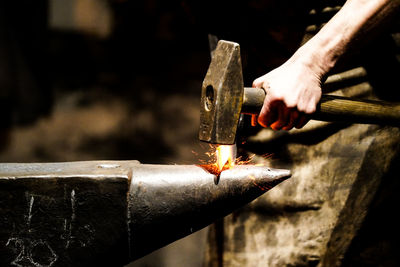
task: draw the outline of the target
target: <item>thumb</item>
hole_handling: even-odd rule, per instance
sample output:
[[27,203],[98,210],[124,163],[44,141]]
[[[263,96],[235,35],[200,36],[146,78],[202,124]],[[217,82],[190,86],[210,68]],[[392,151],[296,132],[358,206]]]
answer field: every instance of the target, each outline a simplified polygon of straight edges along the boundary
[[260,77],[254,80],[252,86],[254,88],[262,88],[264,79],[264,76]]

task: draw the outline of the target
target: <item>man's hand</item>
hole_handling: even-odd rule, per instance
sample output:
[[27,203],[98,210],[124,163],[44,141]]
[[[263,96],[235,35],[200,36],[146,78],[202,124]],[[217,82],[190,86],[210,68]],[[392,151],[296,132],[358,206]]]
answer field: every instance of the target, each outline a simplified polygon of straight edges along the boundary
[[317,104],[321,97],[321,78],[308,64],[289,61],[268,73],[256,79],[253,83],[253,87],[262,88],[266,91],[266,95],[263,106],[258,118],[258,123],[264,127],[270,127],[275,130],[289,130],[294,127],[301,128],[309,121],[309,115],[315,112]]

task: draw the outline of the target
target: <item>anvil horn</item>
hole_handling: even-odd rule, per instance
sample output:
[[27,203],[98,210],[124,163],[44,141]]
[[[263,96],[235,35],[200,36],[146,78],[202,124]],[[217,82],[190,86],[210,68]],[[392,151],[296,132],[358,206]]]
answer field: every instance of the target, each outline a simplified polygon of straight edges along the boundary
[[237,166],[222,172],[218,185],[214,183],[215,175],[196,165],[148,165],[133,161],[103,161],[97,162],[45,163],[10,163],[0,164],[0,265],[33,266],[38,264],[45,266],[121,266],[208,225],[251,201],[290,176],[290,171],[247,165]]

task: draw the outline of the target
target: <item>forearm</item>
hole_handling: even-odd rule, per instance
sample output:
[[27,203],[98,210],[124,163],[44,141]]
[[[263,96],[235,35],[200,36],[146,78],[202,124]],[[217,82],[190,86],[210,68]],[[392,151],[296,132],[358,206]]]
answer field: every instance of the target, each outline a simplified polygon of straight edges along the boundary
[[386,20],[389,20],[391,16],[398,12],[400,5],[400,0],[348,0],[339,12],[310,40],[297,51],[288,62],[300,61],[308,67],[312,69],[317,76],[321,79],[334,67],[339,58],[343,56],[348,51],[350,47],[356,47],[368,38],[370,35],[379,30]]

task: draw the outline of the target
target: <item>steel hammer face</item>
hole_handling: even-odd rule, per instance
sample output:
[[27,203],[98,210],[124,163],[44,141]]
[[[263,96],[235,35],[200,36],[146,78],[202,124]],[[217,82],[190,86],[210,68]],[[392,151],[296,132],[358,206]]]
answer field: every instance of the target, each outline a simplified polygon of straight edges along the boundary
[[243,78],[239,44],[232,42],[222,40],[219,41],[210,64],[205,78],[203,82],[202,87],[199,139],[206,142],[217,144],[235,144],[236,132],[243,101]]

